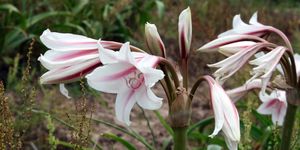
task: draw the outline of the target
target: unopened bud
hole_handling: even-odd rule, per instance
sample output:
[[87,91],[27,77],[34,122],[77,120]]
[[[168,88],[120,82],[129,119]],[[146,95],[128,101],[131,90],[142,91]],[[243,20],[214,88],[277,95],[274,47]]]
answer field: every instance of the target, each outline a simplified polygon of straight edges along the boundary
[[165,47],[162,41],[155,25],[154,24],[146,23],[145,27],[145,31],[146,43],[149,50],[151,54],[159,56],[166,57]]
[[187,9],[183,10],[179,16],[178,28],[179,36],[179,42],[181,57],[183,58],[187,58],[190,50],[192,37],[192,25],[191,12],[189,6]]
[[188,98],[188,95],[185,89],[183,88],[178,88],[176,92],[176,98],[171,105],[170,114],[169,118],[170,116],[171,126],[174,127],[184,127],[188,126],[190,119],[191,111],[190,106],[190,102]]

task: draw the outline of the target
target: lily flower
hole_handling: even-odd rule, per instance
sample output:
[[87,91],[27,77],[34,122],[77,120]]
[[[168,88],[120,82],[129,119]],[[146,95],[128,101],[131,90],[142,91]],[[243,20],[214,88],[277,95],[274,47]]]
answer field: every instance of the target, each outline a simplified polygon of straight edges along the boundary
[[249,21],[249,24],[247,24],[241,19],[240,15],[235,15],[233,19],[233,23],[232,24],[233,28],[225,32],[218,35],[218,37],[222,37],[230,35],[239,34],[253,35],[261,37],[264,35],[266,35],[269,31],[273,29],[273,27],[264,25],[258,22],[257,19],[257,12],[255,12],[252,16]]
[[130,126],[130,113],[135,103],[146,109],[153,110],[160,108],[162,104],[162,99],[156,96],[151,89],[153,85],[164,77],[164,73],[160,70],[155,69],[159,61],[159,57],[153,56],[145,53],[131,52],[129,48],[129,43],[127,42],[121,47],[119,51],[114,52],[106,49],[100,44],[99,45],[100,61],[105,65],[95,69],[95,70],[86,76],[89,86],[99,91],[117,94],[115,109],[116,116],[118,120]]
[[180,53],[182,58],[187,58],[188,55],[190,50],[192,37],[192,25],[191,12],[189,6],[188,8],[182,11],[179,16],[178,28],[179,38],[178,36],[179,41]]
[[228,148],[231,150],[237,150],[238,146],[238,142],[240,141],[240,125],[238,112],[235,106],[230,99],[224,90],[219,83],[215,81],[212,77],[208,76],[204,76],[204,77],[207,81],[209,83],[210,89],[211,102],[214,113],[215,119],[215,128],[213,132],[209,137],[213,137],[218,134],[219,131],[222,130],[224,134],[226,143]]
[[[77,35],[68,33],[64,33],[52,32],[47,28],[40,37],[41,41],[46,47],[50,49],[45,54],[40,56],[38,59],[45,68],[49,70],[49,71],[42,75],[40,79],[41,84],[60,84],[60,89],[61,93],[69,98],[68,93],[63,83],[69,83],[77,80],[84,76],[88,73],[102,64],[99,59],[99,55],[97,43],[97,40],[86,37],[81,35]],[[122,44],[117,42],[109,41],[102,41],[100,42],[105,48],[112,49],[119,49]]]
[[248,82],[258,77],[260,77],[262,80],[262,92],[265,92],[266,87],[271,77],[273,72],[276,68],[276,67],[280,60],[282,56],[285,52],[287,50],[285,47],[279,46],[278,47],[272,50],[266,54],[251,61],[249,61],[249,64],[253,65],[257,65],[257,67],[253,68],[251,73],[253,76],[246,82]]
[[227,49],[224,51],[229,51],[229,53],[231,53],[235,52],[237,50],[234,50],[231,52],[232,50],[229,50],[229,48],[240,49],[238,50],[243,49],[249,46],[253,45],[257,42],[267,43],[268,42],[263,39],[252,35],[227,35],[229,36],[220,37],[204,45],[198,49],[197,50],[197,51],[204,52],[214,52],[219,50],[222,54],[222,50],[220,49]]
[[155,25],[156,24],[151,24],[147,22],[145,26],[145,31],[146,43],[149,50],[150,50],[151,54],[159,56],[166,57],[165,47],[163,42],[162,41]]
[[250,46],[242,51],[240,51],[221,61],[214,64],[210,64],[207,66],[211,67],[215,67],[220,68],[216,70],[213,75],[215,76],[218,81],[218,82],[222,83],[224,82],[241,68],[259,49],[269,46],[268,44],[264,43],[258,43],[260,44],[255,44],[257,45]]
[[260,92],[259,99],[263,102],[256,111],[260,113],[261,114],[272,115],[272,120],[273,124],[276,124],[280,126],[283,124],[284,118],[286,114],[287,109],[286,92],[281,90],[274,90],[270,95]]
[[290,51],[293,51],[292,47],[290,42],[284,33],[277,29],[271,26],[264,25],[258,22],[257,19],[257,12],[255,12],[252,16],[249,21],[249,24],[247,24],[241,19],[240,15],[238,15],[234,16],[232,24],[233,28],[229,30],[218,35],[218,38],[224,37],[230,35],[251,35],[259,37],[263,37],[263,36],[268,34],[272,32],[277,34],[283,39]]

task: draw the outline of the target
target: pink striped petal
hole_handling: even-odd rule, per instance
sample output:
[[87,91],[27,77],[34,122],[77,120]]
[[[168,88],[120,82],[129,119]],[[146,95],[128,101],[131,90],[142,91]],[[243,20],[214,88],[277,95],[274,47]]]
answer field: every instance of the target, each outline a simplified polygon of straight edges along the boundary
[[[209,76],[204,76],[204,79],[209,83],[210,87],[211,99],[212,107],[214,111],[215,121],[215,128],[213,132],[210,136],[210,137],[214,137],[221,129],[225,135],[225,139],[230,142],[228,144],[236,143],[237,144],[239,142],[240,138],[240,128],[238,111],[224,90],[214,79]],[[232,145],[226,145],[231,149]]]
[[188,56],[190,49],[192,37],[192,25],[191,12],[189,6],[188,8],[182,11],[179,16],[178,27],[178,33],[179,35],[178,40],[179,38],[180,53],[182,58],[186,58]]
[[120,121],[124,123],[129,126],[131,124],[130,117],[130,113],[134,105],[137,101],[137,100],[135,97],[135,91],[129,88],[125,87],[123,87],[118,94],[116,99],[115,108],[116,118]]
[[137,102],[142,108],[150,110],[154,110],[159,109],[162,105],[162,98],[157,97],[152,91],[152,90],[144,85],[143,85],[138,89],[139,90],[134,92],[136,92],[135,97],[137,100]]
[[53,50],[50,50],[45,53],[45,54],[40,56],[38,59],[44,67],[48,69],[49,70],[58,68],[65,67],[73,65],[79,64],[88,60],[94,59],[98,59],[99,54],[98,53],[98,52],[94,50],[92,51],[79,51],[65,52]]
[[104,92],[112,93],[116,93],[120,92],[120,89],[127,85],[126,80],[127,75],[135,71],[137,69],[131,65],[127,63],[119,63],[117,64],[113,64],[105,65],[95,69],[95,70],[86,76],[89,86],[97,90]]
[[74,50],[94,50],[98,48],[97,44],[97,40],[89,38],[84,36],[67,33],[64,33],[52,32],[48,29],[43,32],[43,33],[40,37],[41,40],[44,45],[50,49],[63,51]]
[[41,76],[40,80],[41,84],[49,84],[64,83],[68,83],[76,80],[90,72],[94,69],[101,65],[99,59],[92,59],[87,61],[86,61],[76,65],[65,67],[54,69],[50,70]]
[[262,42],[266,41],[258,37],[250,35],[229,35],[227,36],[221,37],[214,40],[204,45],[198,49],[197,50],[197,51],[204,52],[214,52],[216,51],[222,46],[234,43],[242,41],[257,41]]

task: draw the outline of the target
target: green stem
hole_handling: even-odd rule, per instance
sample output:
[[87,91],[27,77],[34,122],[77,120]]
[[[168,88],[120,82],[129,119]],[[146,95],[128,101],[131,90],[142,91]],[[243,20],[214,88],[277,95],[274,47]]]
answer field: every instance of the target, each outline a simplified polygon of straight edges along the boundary
[[174,135],[174,150],[186,150],[187,148],[187,127],[176,127],[178,128],[173,127]]
[[287,111],[284,122],[282,136],[281,146],[280,149],[283,150],[288,150],[290,149],[291,141],[292,134],[294,125],[295,119],[296,114],[297,106],[290,104],[288,104]]

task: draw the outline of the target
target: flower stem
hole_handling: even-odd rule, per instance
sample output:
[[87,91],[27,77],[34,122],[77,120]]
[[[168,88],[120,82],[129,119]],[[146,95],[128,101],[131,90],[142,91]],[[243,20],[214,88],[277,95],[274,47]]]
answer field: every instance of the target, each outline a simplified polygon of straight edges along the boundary
[[174,150],[183,150],[187,149],[187,127],[173,127],[174,135]]
[[181,65],[182,69],[183,83],[183,87],[188,90],[188,59],[187,58],[183,58],[181,64],[182,62],[182,67]]
[[290,104],[288,104],[287,111],[285,118],[283,127],[282,138],[280,150],[288,150],[290,147],[291,143],[291,139],[294,125],[295,119],[297,108],[297,106]]

